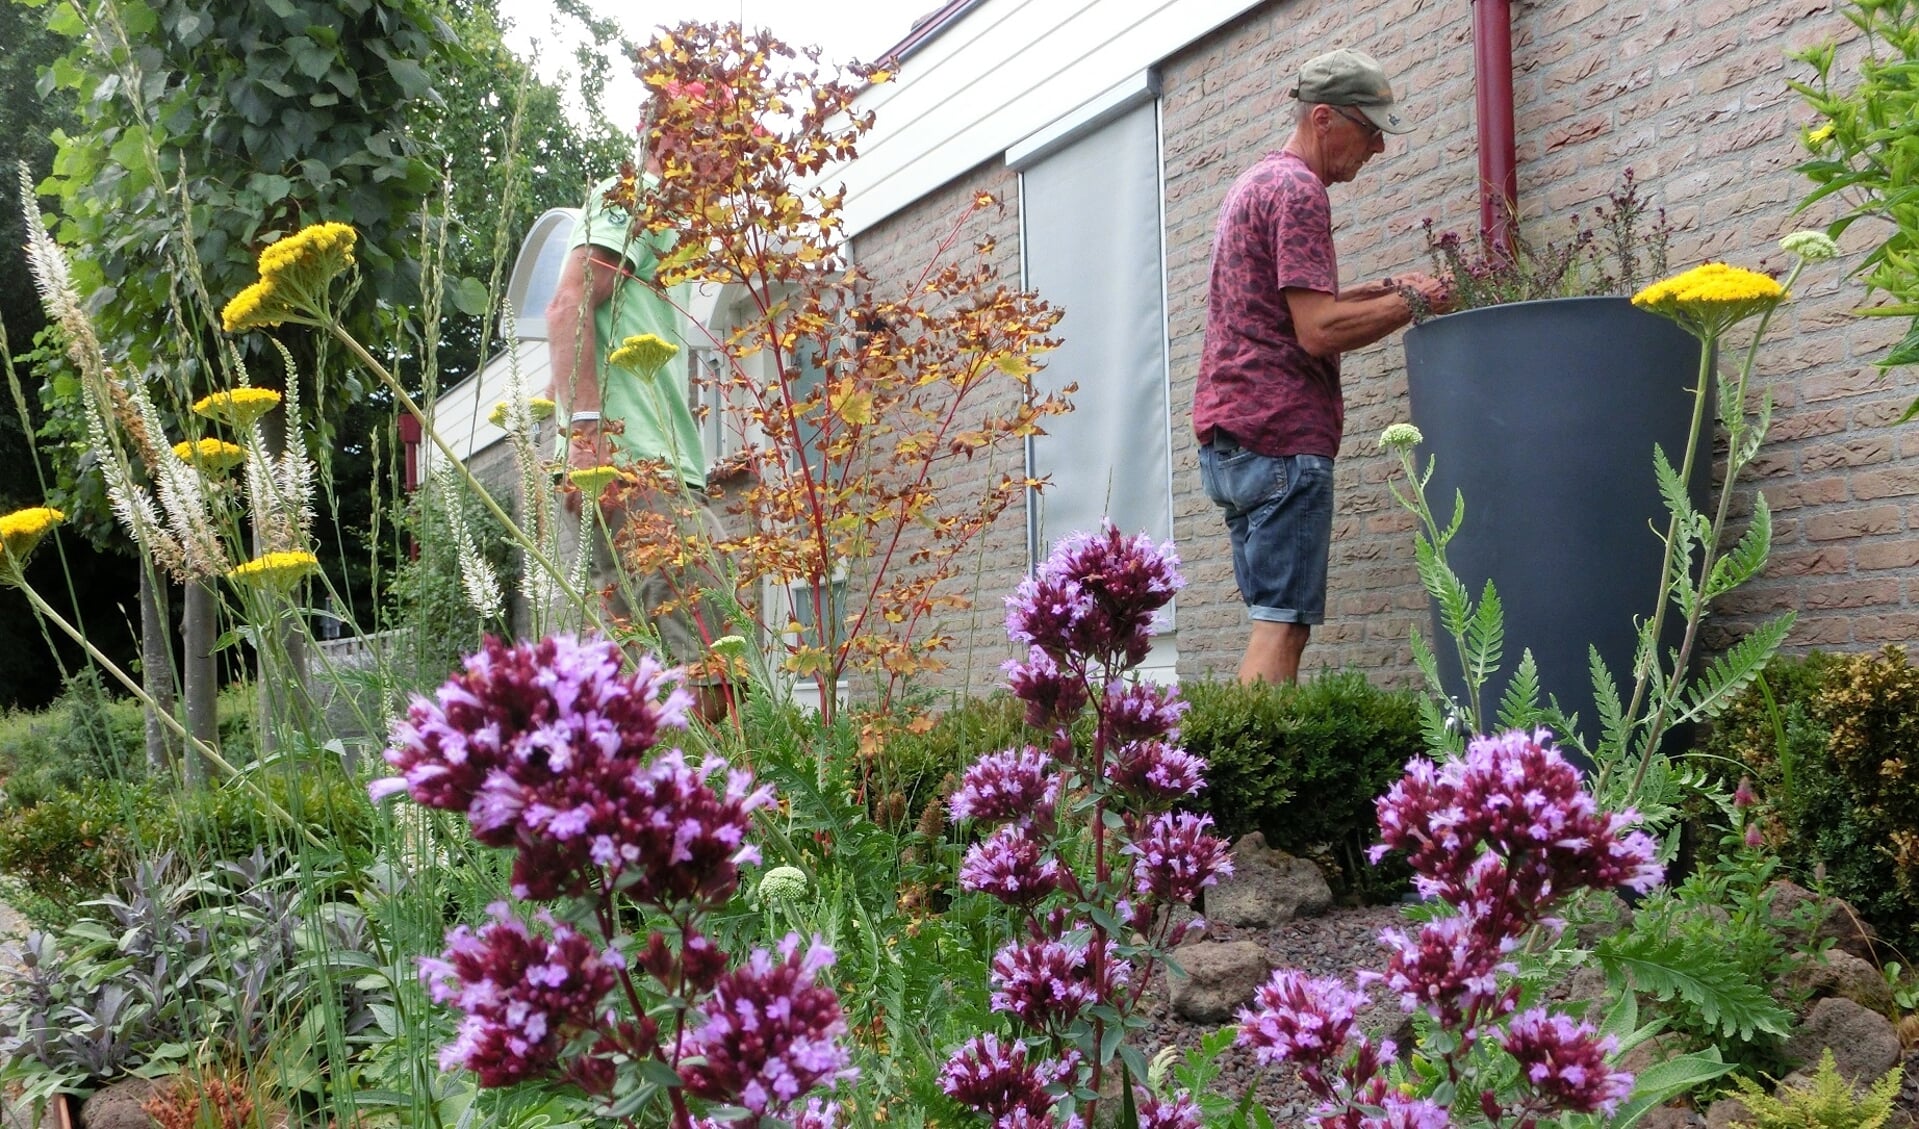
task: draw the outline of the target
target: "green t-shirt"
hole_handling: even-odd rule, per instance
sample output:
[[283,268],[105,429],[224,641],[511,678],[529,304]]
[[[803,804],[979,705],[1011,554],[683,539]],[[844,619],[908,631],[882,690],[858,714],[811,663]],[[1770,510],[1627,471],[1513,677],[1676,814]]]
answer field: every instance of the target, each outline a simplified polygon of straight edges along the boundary
[[[676,465],[685,483],[704,488],[706,469],[701,436],[688,401],[687,346],[674,302],[684,309],[689,288],[676,288],[671,303],[641,280],[651,278],[669,242],[665,235],[634,234],[629,216],[606,203],[605,194],[616,182],[612,178],[596,186],[588,197],[569,245],[569,250],[589,245],[621,255],[634,277],[621,279],[608,299],[595,310],[593,355],[600,384],[603,419],[623,421],[625,431],[613,439],[622,455],[635,461],[664,459]],[[679,346],[682,351],[650,377],[641,377],[628,368],[610,368],[604,358],[628,337],[651,334]],[[643,177],[640,191],[650,191],[655,181]]]

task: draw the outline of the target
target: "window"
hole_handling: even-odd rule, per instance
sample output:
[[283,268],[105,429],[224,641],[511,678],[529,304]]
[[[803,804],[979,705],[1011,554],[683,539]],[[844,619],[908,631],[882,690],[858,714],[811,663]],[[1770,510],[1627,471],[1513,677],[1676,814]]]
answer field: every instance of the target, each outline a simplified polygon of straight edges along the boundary
[[1037,499],[1032,537],[1035,560],[1044,556],[1051,544],[1075,532],[1094,531],[1108,515],[1122,532],[1167,540],[1172,536],[1170,425],[1162,241],[1158,104],[1149,75],[1128,104],[1106,108],[1081,131],[1061,130],[1058,141],[1025,158],[1020,181],[1025,284],[1066,313],[1054,333],[1063,341],[1035,379],[1043,392],[1078,384],[1072,413],[1050,419],[1030,446],[1031,469],[1052,483]]

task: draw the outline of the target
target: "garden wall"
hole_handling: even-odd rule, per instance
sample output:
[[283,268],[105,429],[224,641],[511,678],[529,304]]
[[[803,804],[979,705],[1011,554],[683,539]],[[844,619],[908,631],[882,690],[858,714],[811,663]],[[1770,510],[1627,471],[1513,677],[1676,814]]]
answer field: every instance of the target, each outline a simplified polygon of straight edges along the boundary
[[[1332,195],[1344,282],[1425,267],[1422,220],[1465,231],[1477,225],[1469,5],[1403,0],[1365,6],[1307,0],[1262,5],[1160,63],[1176,542],[1187,567],[1178,641],[1183,676],[1231,673],[1246,633],[1217,512],[1200,491],[1188,414],[1198,364],[1213,221],[1222,194],[1243,167],[1284,140],[1290,124],[1289,80],[1303,59],[1337,45],[1359,46],[1383,60],[1418,127]],[[1603,201],[1628,169],[1677,226],[1671,261],[1679,268],[1709,257],[1780,269],[1777,236],[1823,217],[1791,214],[1809,184],[1794,172],[1800,125],[1811,118],[1785,84],[1807,72],[1783,52],[1852,30],[1826,0],[1718,0],[1621,5],[1594,0],[1514,5],[1514,48],[1521,215],[1534,238],[1561,236],[1571,215]],[[1869,362],[1902,332],[1903,322],[1851,317],[1864,292],[1830,267],[1815,267],[1776,326],[1759,371],[1777,406],[1771,441],[1755,469],[1775,514],[1774,558],[1766,576],[1727,602],[1707,641],[1720,647],[1764,617],[1789,608],[1800,614],[1788,646],[1861,649],[1919,636],[1919,429],[1888,427],[1919,390],[1911,370],[1884,378]],[[1357,666],[1393,682],[1412,678],[1407,632],[1426,620],[1413,567],[1409,526],[1386,489],[1388,463],[1372,449],[1380,429],[1407,416],[1403,353],[1398,335],[1345,359],[1348,420],[1338,471],[1339,498],[1327,625],[1317,631],[1307,665]],[[855,255],[881,278],[901,270],[929,245],[932,217],[984,186],[1010,205],[995,225],[1000,255],[1017,264],[1017,181],[1001,164],[988,163],[857,236]],[[995,609],[1019,561],[995,558],[974,595]],[[1869,234],[1862,230],[1842,242],[1855,261]],[[985,617],[981,646],[993,647],[998,614]]]

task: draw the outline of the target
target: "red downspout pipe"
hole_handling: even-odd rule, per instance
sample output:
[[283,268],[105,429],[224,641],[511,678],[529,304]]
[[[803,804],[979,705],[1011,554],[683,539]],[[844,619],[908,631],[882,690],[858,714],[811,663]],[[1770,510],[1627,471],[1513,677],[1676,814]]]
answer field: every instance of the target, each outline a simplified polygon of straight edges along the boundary
[[[420,421],[409,413],[403,412],[397,416],[399,434],[404,450],[404,488],[409,495],[420,486],[420,468],[419,464],[423,431]],[[409,539],[408,554],[410,560],[418,560],[420,547],[417,540]]]
[[1510,0],[1472,0],[1476,106],[1478,137],[1480,221],[1483,237],[1493,246],[1510,253],[1517,216],[1517,182],[1512,61]]

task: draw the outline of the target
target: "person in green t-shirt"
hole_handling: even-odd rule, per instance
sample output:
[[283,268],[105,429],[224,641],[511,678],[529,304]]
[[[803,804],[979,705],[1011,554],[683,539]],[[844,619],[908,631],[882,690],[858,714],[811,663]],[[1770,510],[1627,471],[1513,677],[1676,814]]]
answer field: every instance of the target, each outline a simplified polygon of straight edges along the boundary
[[[617,547],[695,526],[710,546],[722,529],[707,497],[705,454],[691,406],[681,316],[685,295],[665,295],[651,284],[659,258],[670,242],[666,236],[636,233],[628,211],[607,199],[618,179],[608,179],[589,192],[547,311],[553,397],[568,423],[568,469],[615,465],[638,469],[637,481],[606,486],[599,499],[607,530],[595,547],[592,583],[605,594],[607,614],[620,621],[644,614],[658,633],[667,661],[701,670],[713,639],[729,633],[724,614],[705,592],[715,581],[697,569],[654,569],[635,577],[619,566]],[[681,353],[648,377],[607,363],[608,354],[630,337],[650,334],[681,348]],[[699,692],[701,713],[711,721],[724,717],[728,696],[720,679],[694,673],[688,683]],[[635,190],[652,191],[658,166],[652,161]],[[581,504],[578,492],[568,492],[569,510]]]

